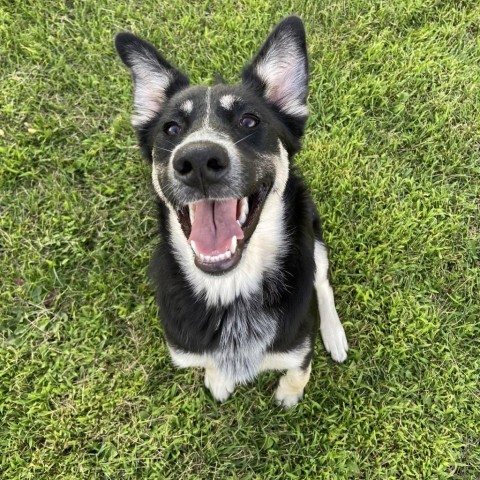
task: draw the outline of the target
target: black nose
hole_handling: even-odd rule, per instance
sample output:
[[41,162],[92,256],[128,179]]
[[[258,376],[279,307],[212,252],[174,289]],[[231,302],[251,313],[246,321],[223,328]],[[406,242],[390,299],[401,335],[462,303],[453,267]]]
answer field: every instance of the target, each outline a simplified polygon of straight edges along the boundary
[[176,153],[173,163],[176,178],[189,186],[203,190],[210,185],[219,182],[226,174],[229,170],[230,166],[230,162],[227,151],[221,145],[211,142],[192,142],[179,149]]

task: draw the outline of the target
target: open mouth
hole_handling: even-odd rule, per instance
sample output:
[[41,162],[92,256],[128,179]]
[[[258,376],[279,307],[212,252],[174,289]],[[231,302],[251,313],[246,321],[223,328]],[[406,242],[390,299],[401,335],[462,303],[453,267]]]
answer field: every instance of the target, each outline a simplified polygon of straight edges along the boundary
[[177,211],[178,219],[184,233],[188,240],[194,254],[196,266],[207,273],[216,274],[223,273],[235,267],[240,261],[245,244],[253,233],[257,225],[260,214],[271,186],[262,184],[256,192],[249,196],[238,199],[222,199],[218,200],[206,199],[190,204]]

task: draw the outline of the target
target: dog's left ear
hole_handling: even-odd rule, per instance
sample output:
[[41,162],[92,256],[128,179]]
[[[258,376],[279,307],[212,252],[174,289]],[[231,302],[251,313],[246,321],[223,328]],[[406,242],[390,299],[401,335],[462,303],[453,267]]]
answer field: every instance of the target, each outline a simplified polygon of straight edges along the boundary
[[257,90],[269,103],[274,105],[283,113],[296,118],[306,119],[308,112],[306,101],[308,90],[308,61],[306,47],[305,31],[302,21],[296,15],[286,18],[276,26],[250,64],[243,71],[242,75],[243,83]]

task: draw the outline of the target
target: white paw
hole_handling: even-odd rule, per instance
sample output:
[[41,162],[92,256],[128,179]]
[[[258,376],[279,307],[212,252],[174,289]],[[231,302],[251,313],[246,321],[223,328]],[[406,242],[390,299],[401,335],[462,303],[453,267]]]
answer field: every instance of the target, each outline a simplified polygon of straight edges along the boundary
[[293,393],[291,391],[287,391],[283,389],[281,385],[279,385],[275,393],[275,400],[278,405],[288,409],[296,405],[303,397],[303,389],[299,392]]
[[321,335],[326,350],[330,353],[333,360],[340,363],[344,362],[347,358],[348,344],[344,329],[337,315],[336,318],[332,318],[327,321],[323,320],[321,322]]
[[219,375],[214,371],[210,370],[206,370],[204,379],[205,385],[210,391],[215,400],[219,402],[223,402],[226,401],[234,390],[234,383],[230,381],[225,381],[225,379]]

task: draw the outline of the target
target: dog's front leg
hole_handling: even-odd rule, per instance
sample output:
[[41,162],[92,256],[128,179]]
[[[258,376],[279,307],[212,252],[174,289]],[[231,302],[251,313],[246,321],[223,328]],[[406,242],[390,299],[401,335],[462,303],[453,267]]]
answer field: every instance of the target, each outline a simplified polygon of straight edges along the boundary
[[233,392],[235,388],[235,384],[232,380],[228,379],[214,366],[210,366],[205,369],[205,385],[210,391],[215,400],[222,402],[226,401]]
[[326,349],[331,355],[333,360],[342,363],[347,357],[348,345],[344,329],[339,319],[335,306],[333,291],[328,278],[328,260],[326,248],[320,241],[315,241],[315,252],[314,250],[316,268],[315,287],[317,294],[320,316],[320,326],[322,339]]
[[286,408],[289,408],[297,404],[303,397],[304,389],[309,380],[311,371],[311,363],[309,363],[306,369],[300,368],[294,368],[290,369],[281,377],[275,394],[275,398],[278,404]]

